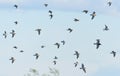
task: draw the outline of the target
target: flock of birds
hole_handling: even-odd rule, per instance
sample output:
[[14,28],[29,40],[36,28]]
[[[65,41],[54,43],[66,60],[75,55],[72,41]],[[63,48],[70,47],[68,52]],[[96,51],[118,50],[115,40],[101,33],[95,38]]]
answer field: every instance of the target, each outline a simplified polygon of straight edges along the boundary
[[[102,44],[101,45],[100,39],[97,39],[95,43],[92,44],[96,46],[96,49],[100,49],[99,48]],[[84,64],[82,62],[80,69],[83,70],[84,73],[86,73],[86,68]],[[77,59],[79,58],[80,54],[78,51],[74,51],[76,52],[73,54],[76,58]],[[53,16],[53,11],[51,10],[48,11],[50,19],[52,19],[54,15]],[[16,34],[15,30],[12,30],[10,33],[12,38],[14,38]],[[94,12],[90,14],[91,18],[92,21],[95,17],[96,15],[96,14],[95,10]],[[57,60],[58,58],[56,55],[54,58],[53,64],[56,65],[57,64]],[[32,56],[34,56],[36,60],[38,59],[40,55],[37,53],[36,53]],[[37,30],[37,34],[40,35],[42,30],[43,29],[35,29],[36,32]],[[12,62],[10,63],[14,63],[16,59],[13,57],[12,56],[9,60]],[[72,33],[73,29],[71,28],[69,28],[65,31],[68,31],[68,33]],[[60,43],[59,44],[58,42],[54,44],[59,50],[60,47]],[[103,30],[105,31],[108,31],[109,29],[107,25],[106,24]],[[3,34],[4,38],[7,38],[7,33],[5,30]],[[109,54],[113,54],[113,58],[114,57],[116,56],[116,52],[114,51],[113,51]],[[74,64],[75,67],[77,67],[79,63],[80,62],[76,61]],[[82,12],[86,14],[88,13],[88,10],[83,10]],[[109,2],[107,3],[109,7],[110,6],[112,5],[112,2]],[[15,4],[14,7],[14,8],[18,9],[19,7],[19,6]],[[61,44],[64,45],[65,45],[65,41],[63,41],[65,40],[61,41]],[[80,20],[76,18],[75,19],[74,17],[74,21],[77,22]],[[16,46],[12,47],[15,49],[18,49],[18,47]],[[48,7],[48,4],[44,4],[45,7]],[[13,22],[17,25],[18,23],[18,21]],[[43,46],[42,44],[41,48],[45,48],[44,44]],[[21,53],[25,51],[21,50],[20,50]]]

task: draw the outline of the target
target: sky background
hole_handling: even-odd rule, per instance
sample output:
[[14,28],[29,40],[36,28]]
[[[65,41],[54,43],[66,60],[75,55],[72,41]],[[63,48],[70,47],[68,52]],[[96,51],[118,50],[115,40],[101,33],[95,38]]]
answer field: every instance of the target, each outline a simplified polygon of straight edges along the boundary
[[[30,68],[34,68],[38,70],[40,76],[45,73],[49,73],[49,67],[53,68],[57,68],[60,72],[60,76],[120,76],[120,46],[119,48],[120,42],[120,34],[119,36],[120,28],[120,20],[119,22],[120,16],[120,1],[118,0],[95,0],[97,1],[89,0],[0,0],[0,46],[1,44],[0,51],[1,51],[0,56],[0,63],[1,61],[0,70],[0,75],[3,76],[23,76],[28,73]],[[60,49],[58,49],[53,45],[54,43],[62,41],[63,40],[67,41],[66,42],[65,46],[61,45]],[[98,50],[96,49],[95,45],[92,44],[96,42],[96,39],[100,39],[102,44]],[[74,55],[73,56],[75,50],[79,51],[81,57],[77,60]],[[83,62],[86,67],[86,68],[87,73],[85,74],[82,70],[78,69],[80,68]],[[52,10],[54,16],[52,20],[49,19],[49,15],[47,11]],[[94,11],[96,11],[96,16],[94,20],[91,20],[90,14]],[[52,61],[53,61],[54,56],[58,56],[57,65],[53,65]],[[14,29],[16,32],[15,38],[11,38],[10,32]],[[36,53],[39,53],[40,55],[39,59],[35,61],[35,57],[32,55]],[[115,58],[109,53],[113,50],[117,52],[117,54]],[[103,31],[105,23],[109,27],[110,31]],[[40,28],[42,29],[40,37],[35,30],[35,29]],[[15,57],[15,63],[11,65],[11,61],[9,61],[10,57]],[[6,39],[3,36],[3,34],[6,29],[8,35]],[[65,30],[72,27],[73,31],[72,33],[67,33],[69,32]],[[74,62],[75,62],[78,60],[79,64],[77,68],[74,67]],[[85,9],[89,10],[88,14],[85,14],[81,12]],[[112,5],[109,7],[107,4],[108,1],[112,1]],[[74,18],[77,18],[81,21],[77,22],[73,22]],[[18,9],[13,8],[14,4],[18,4]],[[44,7],[44,3],[49,3],[48,7]],[[18,49],[16,50],[12,47],[16,45],[17,47],[18,45]],[[18,25],[14,25],[14,21],[18,21]],[[40,45],[45,45],[46,47],[42,49]],[[21,50],[25,50],[24,51],[23,53],[18,52]]]

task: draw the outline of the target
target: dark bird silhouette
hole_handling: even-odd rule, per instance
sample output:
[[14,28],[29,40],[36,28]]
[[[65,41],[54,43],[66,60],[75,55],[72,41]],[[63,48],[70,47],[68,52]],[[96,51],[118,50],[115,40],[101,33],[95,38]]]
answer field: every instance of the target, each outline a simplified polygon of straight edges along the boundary
[[96,14],[95,10],[92,14],[89,15],[93,16],[91,18],[92,21],[96,15]]
[[19,6],[15,4],[14,6],[17,10],[18,7]]
[[56,45],[59,50],[60,44],[59,43],[55,43],[54,45]]
[[39,36],[41,32],[41,29],[36,29],[35,31],[39,32],[38,33]]
[[14,63],[15,59],[16,58],[12,57],[8,60],[11,60],[12,64]]
[[52,11],[51,10],[47,11],[51,14],[52,14]]
[[110,6],[112,5],[112,2],[108,1],[110,2],[106,3]]
[[56,57],[55,55],[54,59],[58,59],[57,55]]
[[108,31],[109,29],[107,25],[104,26],[106,27],[102,30]]
[[44,48],[46,46],[42,45],[41,48]]
[[86,73],[86,69],[84,65],[85,64],[81,64],[81,68],[79,69],[81,69],[85,72],[83,73]]
[[12,32],[9,33],[12,34],[12,39],[14,37],[16,33],[15,32],[13,29]]
[[74,63],[75,67],[77,67],[78,63],[78,61]]
[[96,44],[96,49],[98,49],[101,44],[100,41],[100,39],[95,40],[98,42],[94,43],[95,46]]
[[3,34],[4,38],[8,37],[7,36],[7,32],[5,30]]
[[22,53],[25,51],[21,50],[19,51]]
[[63,43],[61,44],[65,45],[65,41],[64,40],[60,42]]
[[15,49],[18,49],[18,47],[16,46],[12,47]]
[[109,54],[113,54],[113,58],[114,57],[116,56],[116,52],[114,51],[113,51]]
[[84,12],[86,15],[88,12],[88,10],[84,10],[81,12]]
[[57,61],[56,62],[54,59],[53,64],[56,65]]
[[18,21],[13,22],[17,25],[18,23]]
[[79,57],[79,52],[77,51],[75,51],[74,55],[76,55],[77,60]]
[[49,4],[44,4],[45,7],[49,6],[47,5]]
[[51,20],[53,18],[53,14],[52,14],[49,15]]
[[74,17],[74,21],[77,22],[80,20],[76,18],[75,19]]
[[39,54],[37,53],[36,52],[33,56],[37,57],[35,58],[38,59],[39,58]]
[[70,34],[73,30],[74,29],[69,28],[66,30],[69,31]]

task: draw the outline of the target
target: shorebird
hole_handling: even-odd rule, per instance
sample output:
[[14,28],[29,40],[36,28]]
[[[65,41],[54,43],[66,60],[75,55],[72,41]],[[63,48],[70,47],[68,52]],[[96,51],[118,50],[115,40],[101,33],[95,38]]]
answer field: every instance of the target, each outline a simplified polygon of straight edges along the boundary
[[86,15],[88,12],[88,10],[84,10],[81,12],[84,12]]
[[33,56],[37,57],[35,58],[38,59],[39,58],[39,54],[37,53],[36,52]]
[[78,63],[78,61],[74,63],[75,67],[77,67]]
[[70,34],[73,30],[74,29],[69,28],[66,30],[69,31]]
[[44,48],[46,46],[42,45],[41,48]]
[[16,58],[12,57],[8,60],[11,60],[12,65],[13,64],[15,60],[15,59]]
[[80,20],[76,18],[75,19],[74,17],[74,21],[77,22]]
[[56,57],[55,55],[54,59],[58,59],[57,55]]
[[85,72],[83,73],[86,73],[86,70],[84,64],[81,64],[81,68],[79,69],[81,69]]
[[15,34],[15,30],[11,30],[13,31],[9,33],[12,34],[12,39],[14,37],[16,33]]
[[16,46],[12,47],[15,49],[18,49],[18,47]]
[[104,26],[106,27],[102,30],[108,31],[109,29],[107,25]]
[[19,51],[22,53],[25,51],[21,50]]
[[3,34],[4,38],[8,37],[7,36],[7,32],[5,30]]
[[65,41],[64,40],[60,42],[63,43],[61,44],[65,45]]
[[60,44],[59,43],[55,43],[54,45],[56,45],[59,50]]
[[50,13],[48,14],[52,14],[52,11],[51,10],[47,11]]
[[36,29],[35,31],[39,32],[38,33],[39,36],[41,32],[41,29]]
[[55,61],[53,61],[54,65],[56,65],[57,61],[53,60]]
[[89,15],[93,16],[91,18],[92,21],[96,15],[96,14],[95,10],[92,14]]
[[18,23],[18,21],[13,22],[17,25]]
[[53,18],[53,14],[52,14],[49,15],[51,20]]
[[114,58],[116,56],[116,52],[114,51],[113,51],[109,53],[114,55],[113,56]]
[[95,46],[96,44],[96,49],[98,49],[101,44],[100,41],[100,39],[95,40],[98,42],[94,43]]
[[79,57],[79,52],[77,51],[75,51],[74,55],[76,55],[77,60]]

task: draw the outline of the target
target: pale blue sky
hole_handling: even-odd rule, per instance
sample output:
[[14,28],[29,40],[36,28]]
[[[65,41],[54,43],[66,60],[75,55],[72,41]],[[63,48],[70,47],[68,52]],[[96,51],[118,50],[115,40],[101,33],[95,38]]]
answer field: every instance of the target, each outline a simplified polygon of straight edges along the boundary
[[[108,0],[99,0],[95,1],[89,0],[90,1],[84,0],[38,0],[14,0],[10,1],[6,0],[1,0],[0,3],[0,45],[1,45],[0,49],[1,51],[0,56],[1,66],[0,64],[1,70],[0,75],[3,76],[24,76],[29,70],[29,68],[34,68],[38,70],[40,74],[40,76],[44,73],[48,73],[49,71],[48,67],[54,67],[60,70],[60,76],[115,76],[119,76],[120,74],[119,72],[120,68],[120,54],[119,50],[120,50],[119,44],[120,38],[119,34],[120,30],[120,25],[119,21],[120,15],[120,1],[118,0],[112,0],[113,4],[109,8],[107,4]],[[76,60],[73,54],[74,54],[75,49],[76,50],[80,52],[80,57],[77,61],[79,61],[79,64],[77,68],[76,67],[75,69],[73,64]],[[94,45],[92,44],[97,41],[95,40],[97,39],[101,39],[102,46],[97,50],[96,50]],[[65,46],[61,45],[60,49],[58,49],[53,45],[54,43],[62,41],[63,40],[67,41],[66,42]],[[78,69],[81,65],[81,63],[84,63],[86,67],[87,73],[88,74],[84,74],[82,70]],[[56,66],[55,67],[52,63],[54,56],[58,56],[58,62]],[[52,20],[49,19],[48,9],[49,11],[49,9],[53,11],[54,16]],[[97,15],[94,20],[91,20],[90,14],[95,10]],[[10,33],[13,28],[16,32],[16,36],[12,40]],[[40,28],[42,29],[41,34],[39,37],[34,29]],[[117,52],[117,54],[116,58],[113,58],[111,54],[109,53],[113,50]],[[36,59],[32,56],[37,52],[41,55],[40,56],[38,60],[34,60]],[[16,61],[13,65],[9,60],[11,56],[15,57]],[[7,31],[8,35],[8,36],[5,40],[2,35],[5,30]],[[108,31],[103,31],[104,26],[106,24],[111,29]],[[85,14],[80,11],[84,10],[84,9],[88,9],[90,13],[86,14]],[[67,28],[71,28],[74,30],[71,34],[66,31]],[[18,4],[20,8],[16,9],[13,6],[14,4]],[[81,20],[78,22],[74,22],[73,19],[77,18]],[[44,2],[49,4],[47,8],[43,6]],[[15,44],[19,48],[16,50],[12,48]],[[18,20],[18,25],[14,25],[14,21]],[[43,49],[40,48],[41,45],[45,45],[47,46]],[[23,50],[26,52],[22,53],[19,53],[19,50]]]

